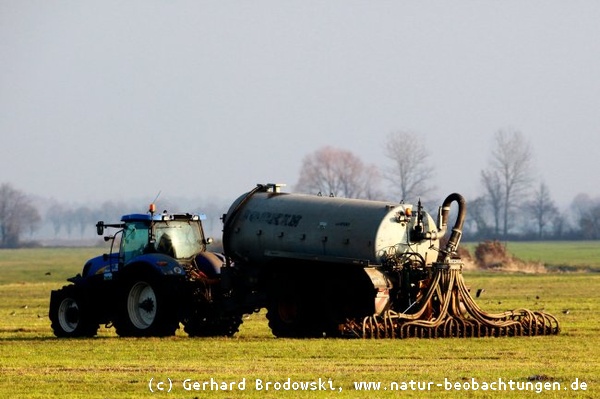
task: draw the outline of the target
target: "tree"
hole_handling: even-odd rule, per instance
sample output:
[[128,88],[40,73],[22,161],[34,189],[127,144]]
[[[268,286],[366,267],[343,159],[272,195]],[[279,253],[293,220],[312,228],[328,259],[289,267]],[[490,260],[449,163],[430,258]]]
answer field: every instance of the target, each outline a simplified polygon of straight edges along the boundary
[[0,247],[5,248],[15,248],[19,246],[21,234],[25,231],[32,231],[36,230],[42,220],[37,209],[33,206],[30,198],[20,191],[15,189],[9,183],[5,183],[0,186]]
[[325,195],[330,195],[349,198],[360,198],[373,199],[378,196],[377,186],[379,175],[375,165],[366,165],[355,155],[348,151],[326,146],[307,156],[303,159],[299,179],[295,186],[296,191],[308,193],[321,193]]
[[574,212],[578,217],[581,235],[584,239],[596,239],[600,238],[600,198],[592,199],[586,194],[580,194],[575,197],[572,206]]
[[584,217],[580,220],[582,234],[585,239],[591,239],[595,240],[600,238],[600,203],[597,202],[593,207],[591,207]]
[[469,225],[473,225],[476,227],[471,229],[471,233],[480,237],[487,237],[489,233],[490,229],[487,222],[486,217],[487,211],[486,200],[482,197],[478,197],[471,201],[468,206],[469,208],[469,218],[465,221],[467,226]]
[[93,212],[89,207],[85,206],[80,206],[74,211],[73,216],[78,223],[79,227],[80,237],[84,237],[85,230],[94,222],[94,216]]
[[552,218],[552,231],[554,238],[562,238],[565,233],[565,231],[568,227],[568,220],[562,212],[558,211]]
[[525,209],[532,215],[537,227],[537,235],[540,240],[543,237],[544,229],[548,224],[552,222],[558,213],[558,209],[552,200],[547,185],[543,182],[541,182],[538,188],[534,193],[533,199],[525,203]]
[[59,234],[61,229],[64,224],[65,207],[61,204],[55,201],[48,209],[46,213],[46,220],[51,223],[54,231],[55,239]]
[[500,223],[503,200],[501,180],[497,171],[490,170],[492,171],[482,171],[481,176],[481,180],[486,192],[485,203],[488,204],[493,216],[494,224],[494,233],[499,236],[500,228]]
[[419,197],[425,197],[431,193],[434,189],[430,182],[434,173],[434,169],[429,162],[429,154],[423,143],[416,134],[409,132],[400,131],[392,133],[388,136],[385,144],[384,153],[394,164],[387,169],[384,176],[390,182],[401,199],[411,201]]
[[[521,132],[516,130],[499,130],[495,135],[495,146],[492,151],[492,156],[489,168],[482,172],[482,178],[487,193],[495,212],[502,216],[502,233],[505,238],[510,228],[511,213],[516,207],[517,203],[516,198],[520,195],[525,198],[531,179],[532,168],[531,161],[532,152],[530,144],[526,141]],[[500,200],[495,196],[500,195]]]

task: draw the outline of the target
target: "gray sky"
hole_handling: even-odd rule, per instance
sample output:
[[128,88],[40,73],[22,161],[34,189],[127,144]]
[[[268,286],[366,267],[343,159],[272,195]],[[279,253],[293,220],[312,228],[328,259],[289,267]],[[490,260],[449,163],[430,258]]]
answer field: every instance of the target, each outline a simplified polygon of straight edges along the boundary
[[26,193],[68,201],[101,201],[142,197],[151,200],[160,191],[171,196],[233,198],[260,182],[296,183],[302,157],[328,144],[352,151],[365,162],[384,166],[383,143],[390,131],[409,130],[418,133],[431,151],[437,172],[433,179],[440,197],[457,190],[469,198],[481,194],[480,171],[487,166],[494,132],[502,128],[520,129],[533,147],[537,176],[545,181],[557,203],[567,206],[578,192],[599,196],[600,143],[600,1],[298,1],[24,1],[0,0],[0,135],[1,139],[0,182],[9,182]]

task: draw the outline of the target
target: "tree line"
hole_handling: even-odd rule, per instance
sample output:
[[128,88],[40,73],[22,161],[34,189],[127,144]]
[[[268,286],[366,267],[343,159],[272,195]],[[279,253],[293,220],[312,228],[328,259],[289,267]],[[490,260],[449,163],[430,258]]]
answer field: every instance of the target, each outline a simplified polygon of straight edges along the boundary
[[[600,239],[600,198],[592,198],[586,194],[579,194],[574,198],[568,217],[557,207],[544,180],[534,178],[534,169],[531,145],[519,130],[503,129],[495,133],[488,165],[480,171],[481,195],[469,201],[467,222],[463,236],[465,240],[481,241],[490,239],[513,240],[586,239]],[[392,198],[413,202],[420,198],[429,210],[442,201],[434,196],[436,188],[432,183],[436,171],[430,154],[417,133],[399,130],[388,135],[382,148],[388,163],[382,167],[363,162],[356,154],[343,149],[327,146],[305,156],[293,191],[350,198],[381,200]],[[0,248],[15,248],[23,245],[22,237],[32,234],[43,226],[51,228],[54,236],[65,235],[69,238],[83,237],[85,231],[99,220],[118,220],[123,214],[140,212],[139,206],[108,201],[94,208],[86,206],[75,206],[54,202],[42,212],[31,196],[15,188],[8,182],[0,185]],[[214,212],[216,219],[229,204],[218,206],[211,204],[203,211]]]
[[[469,201],[467,222],[464,233],[464,239],[479,241],[491,239],[509,240],[600,239],[600,198],[594,199],[585,194],[578,195],[575,199],[569,217],[557,207],[545,182],[534,177],[533,152],[531,145],[520,131],[513,129],[501,129],[495,133],[488,165],[480,173],[481,195]],[[364,163],[359,157],[349,151],[332,147],[324,147],[306,156],[303,160],[295,191],[353,198],[373,199],[398,198],[412,203],[421,198],[430,210],[442,201],[434,196],[436,188],[432,183],[435,173],[435,168],[429,152],[418,135],[412,132],[398,131],[387,136],[383,150],[388,162],[384,168]],[[387,192],[382,191],[382,186],[387,187]]]
[[132,207],[120,203],[106,202],[95,208],[91,208],[87,206],[73,206],[54,202],[43,210],[32,196],[28,195],[14,187],[9,183],[3,183],[0,187],[0,248],[15,248],[32,244],[27,240],[23,240],[24,237],[32,237],[33,233],[45,226],[53,231],[53,235],[76,239],[83,237],[84,231],[91,227],[99,220],[118,220],[122,214]]
[[[96,237],[95,224],[99,221],[115,222],[119,221],[122,215],[147,212],[148,203],[136,200],[124,201],[115,201],[109,200],[99,204],[89,205],[74,205],[51,200],[36,198],[17,189],[11,183],[2,183],[0,187],[0,248],[14,248],[41,245],[35,240],[42,238],[48,241],[63,241],[88,240]],[[162,198],[157,202],[161,210],[170,210],[207,215],[207,219],[203,222],[205,233],[212,237],[217,238],[220,233],[220,222],[219,218],[223,212],[223,207],[213,202],[202,201],[195,199],[166,199]],[[203,208],[197,207],[199,203]]]

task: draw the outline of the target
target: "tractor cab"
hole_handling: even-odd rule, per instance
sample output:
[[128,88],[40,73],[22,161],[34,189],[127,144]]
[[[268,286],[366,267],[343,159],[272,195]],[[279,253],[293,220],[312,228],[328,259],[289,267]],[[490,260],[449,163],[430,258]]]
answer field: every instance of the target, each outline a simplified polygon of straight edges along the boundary
[[141,255],[153,253],[161,253],[173,258],[184,260],[206,250],[206,245],[210,243],[210,239],[205,239],[199,216],[186,214],[182,215],[172,214],[162,214],[157,216],[147,215],[127,215],[122,218],[123,228],[119,251],[121,264],[126,264]]
[[119,228],[115,234],[105,237],[105,241],[111,241],[110,253],[92,260],[90,265],[92,270],[88,269],[88,274],[104,274],[104,280],[112,280],[113,274],[130,264],[137,262],[142,262],[153,265],[164,273],[176,268],[181,263],[188,263],[197,255],[205,252],[212,239],[205,237],[201,221],[206,219],[204,215],[190,214],[173,214],[165,212],[157,214],[153,211],[155,206],[151,205],[148,214],[130,214],[122,216],[121,223],[109,224],[99,221],[96,225],[98,235],[103,235],[106,228]]

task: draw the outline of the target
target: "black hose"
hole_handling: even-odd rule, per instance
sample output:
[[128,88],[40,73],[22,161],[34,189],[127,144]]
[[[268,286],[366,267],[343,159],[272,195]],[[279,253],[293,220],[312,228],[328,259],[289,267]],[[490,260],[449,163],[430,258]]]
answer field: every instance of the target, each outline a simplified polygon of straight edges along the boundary
[[453,201],[458,203],[458,214],[449,239],[444,249],[440,251],[438,258],[438,262],[443,262],[449,254],[454,253],[458,247],[462,234],[462,230],[466,215],[466,201],[463,196],[457,193],[451,193],[444,201],[442,205],[441,220],[442,230],[446,230],[448,215],[449,217],[450,207]]

